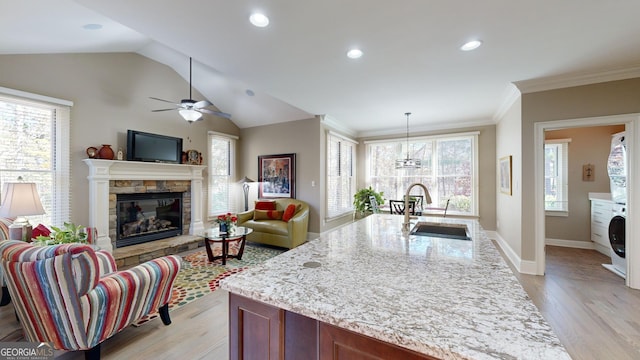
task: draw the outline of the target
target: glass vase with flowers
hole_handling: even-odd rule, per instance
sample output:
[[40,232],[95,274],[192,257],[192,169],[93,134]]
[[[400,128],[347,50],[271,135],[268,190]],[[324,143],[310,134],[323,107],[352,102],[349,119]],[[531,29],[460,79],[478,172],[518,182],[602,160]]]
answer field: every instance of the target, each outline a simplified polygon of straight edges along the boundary
[[219,232],[222,233],[232,233],[236,225],[237,221],[237,216],[230,213],[225,214],[217,216],[217,221],[219,225]]

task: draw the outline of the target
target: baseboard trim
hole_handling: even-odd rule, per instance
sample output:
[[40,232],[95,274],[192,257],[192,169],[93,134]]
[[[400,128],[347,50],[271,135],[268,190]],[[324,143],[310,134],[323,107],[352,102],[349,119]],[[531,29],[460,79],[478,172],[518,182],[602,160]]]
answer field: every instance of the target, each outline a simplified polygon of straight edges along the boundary
[[528,261],[522,260],[503,238],[495,231],[485,231],[485,232],[489,238],[495,241],[505,255],[507,259],[519,273],[529,274],[536,275],[536,263],[533,261]]
[[575,248],[584,249],[595,249],[594,242],[590,241],[589,242],[576,240],[567,240],[563,239],[545,238],[545,245],[550,245],[555,246]]

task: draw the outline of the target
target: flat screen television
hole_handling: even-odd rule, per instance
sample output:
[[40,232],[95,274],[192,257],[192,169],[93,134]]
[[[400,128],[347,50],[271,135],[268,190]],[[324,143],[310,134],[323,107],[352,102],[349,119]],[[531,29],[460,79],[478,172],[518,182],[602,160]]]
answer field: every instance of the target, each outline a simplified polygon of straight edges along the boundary
[[127,161],[134,161],[155,162],[172,163],[180,163],[182,155],[182,138],[168,136],[143,132],[134,130],[128,130],[127,135]]

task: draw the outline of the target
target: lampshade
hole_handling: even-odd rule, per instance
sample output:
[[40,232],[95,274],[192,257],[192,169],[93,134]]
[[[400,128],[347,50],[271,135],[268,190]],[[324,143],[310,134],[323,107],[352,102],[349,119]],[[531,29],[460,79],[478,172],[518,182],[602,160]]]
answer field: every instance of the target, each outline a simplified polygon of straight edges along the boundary
[[407,128],[406,132],[407,146],[407,156],[403,159],[399,159],[395,161],[395,169],[417,169],[421,168],[421,159],[410,158],[409,145],[409,116],[412,114],[409,112],[405,113],[407,120]]
[[0,207],[0,216],[10,218],[21,217],[33,215],[40,215],[45,213],[38,194],[35,183],[5,183],[3,191],[2,205]]
[[255,182],[255,181],[245,176],[243,178],[236,182],[239,183],[243,184],[246,183],[251,183]]
[[202,117],[202,113],[196,110],[192,109],[181,109],[183,110],[179,110],[179,114],[187,121],[189,122],[193,122],[198,120]]

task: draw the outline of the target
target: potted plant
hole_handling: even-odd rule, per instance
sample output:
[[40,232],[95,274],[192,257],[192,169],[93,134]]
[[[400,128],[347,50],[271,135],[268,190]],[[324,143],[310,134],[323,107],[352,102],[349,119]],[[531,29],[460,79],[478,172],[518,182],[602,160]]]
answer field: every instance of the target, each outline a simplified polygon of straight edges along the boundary
[[370,201],[371,196],[375,197],[376,200],[379,205],[383,204],[384,200],[384,193],[375,191],[370,185],[368,188],[364,188],[357,191],[354,195],[354,199],[353,203],[357,216],[364,217],[369,214],[373,212]]
[[75,224],[65,222],[63,228],[59,228],[54,226],[50,226],[52,231],[49,236],[38,236],[35,242],[39,245],[48,245],[70,243],[87,243],[88,235],[84,226],[80,225],[76,226]]

